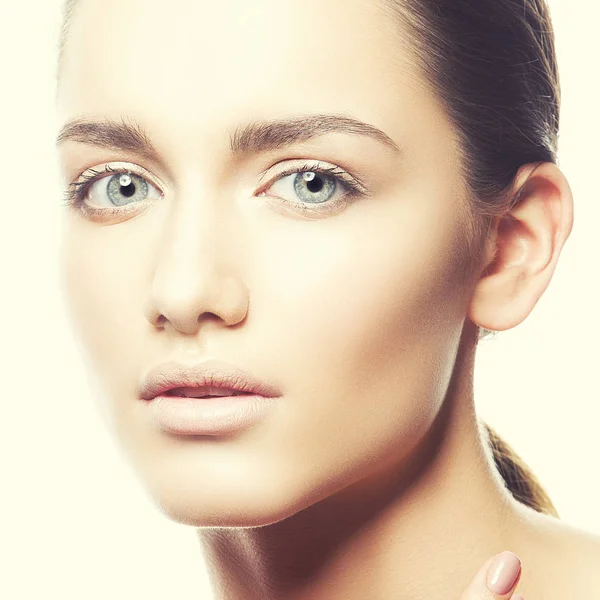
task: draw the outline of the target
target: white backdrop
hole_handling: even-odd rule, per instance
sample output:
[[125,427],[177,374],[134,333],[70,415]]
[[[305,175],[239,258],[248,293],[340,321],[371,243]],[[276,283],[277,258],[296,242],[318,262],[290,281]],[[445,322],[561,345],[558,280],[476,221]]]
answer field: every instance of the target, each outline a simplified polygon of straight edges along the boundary
[[[0,8],[0,168],[3,186],[0,245],[2,270],[0,305],[3,320],[0,371],[3,384],[0,447],[2,459],[0,597],[12,600],[130,598],[186,600],[210,597],[194,529],[172,523],[153,507],[101,423],[64,313],[58,280],[58,254],[61,202],[53,145],[56,128],[53,99],[54,50],[59,20],[59,0],[2,0]],[[560,165],[570,182],[575,198],[575,224],[549,288],[526,323],[482,344],[478,357],[475,386],[478,411],[530,465],[552,498],[564,521],[600,535],[600,393],[599,389],[600,287],[600,200],[596,185],[599,174],[597,154],[600,135],[597,28],[600,17],[600,4],[587,0],[553,0],[551,4],[556,32],[563,93]]]

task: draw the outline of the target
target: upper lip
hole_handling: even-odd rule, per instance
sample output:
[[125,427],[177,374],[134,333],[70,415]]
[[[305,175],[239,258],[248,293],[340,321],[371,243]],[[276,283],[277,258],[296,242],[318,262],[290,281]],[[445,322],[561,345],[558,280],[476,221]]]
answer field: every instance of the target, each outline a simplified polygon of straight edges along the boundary
[[242,392],[248,392],[267,397],[276,397],[282,395],[276,386],[270,383],[259,380],[246,371],[231,364],[215,360],[208,360],[191,366],[180,362],[173,361],[160,364],[150,369],[142,380],[140,388],[140,396],[145,400],[150,400],[167,391],[176,388],[209,386],[213,388],[225,388],[232,389]]

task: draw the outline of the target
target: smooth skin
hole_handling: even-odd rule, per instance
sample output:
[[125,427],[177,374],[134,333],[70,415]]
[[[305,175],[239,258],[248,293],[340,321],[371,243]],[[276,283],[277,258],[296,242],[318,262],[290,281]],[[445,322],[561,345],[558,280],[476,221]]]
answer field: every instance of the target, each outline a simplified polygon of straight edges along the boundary
[[[600,558],[600,539],[520,505],[505,491],[482,439],[472,397],[476,325],[502,331],[525,320],[550,282],[573,222],[573,200],[566,178],[555,164],[523,165],[512,190],[526,187],[519,207],[494,221],[480,269],[464,273],[469,213],[455,133],[441,105],[398,43],[399,30],[375,0],[271,0],[210,2],[199,0],[81,0],[71,27],[59,83],[58,108],[62,127],[75,119],[125,121],[142,127],[156,152],[103,148],[100,138],[62,136],[58,149],[65,187],[91,168],[124,167],[144,176],[149,193],[112,216],[91,218],[73,207],[65,211],[66,227],[63,249],[64,285],[73,321],[97,383],[100,406],[115,435],[157,505],[171,520],[195,526],[217,598],[232,600],[408,600],[488,597],[471,582],[489,557],[510,549],[522,559],[523,571],[517,592],[529,599],[599,598],[591,567]],[[228,360],[278,385],[284,394],[271,416],[257,426],[233,438],[170,436],[153,426],[138,393],[140,379],[150,366],[173,358],[190,364],[207,358]],[[250,148],[238,156],[230,154],[230,137],[250,123],[315,114],[346,115],[384,131],[393,144],[361,134],[333,132],[263,151]],[[333,205],[345,195],[341,185],[317,208],[281,172],[308,161],[334,166],[362,182],[369,194]],[[106,191],[108,173],[88,190],[88,206],[114,207]]]

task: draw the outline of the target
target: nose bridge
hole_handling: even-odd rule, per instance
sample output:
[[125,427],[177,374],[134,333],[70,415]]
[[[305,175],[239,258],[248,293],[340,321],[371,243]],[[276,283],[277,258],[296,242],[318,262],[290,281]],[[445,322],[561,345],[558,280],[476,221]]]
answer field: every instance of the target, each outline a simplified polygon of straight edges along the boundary
[[156,256],[156,275],[162,277],[177,277],[189,271],[196,272],[199,268],[210,271],[215,269],[216,247],[219,243],[218,236],[226,234],[226,227],[223,206],[219,207],[216,201],[216,192],[207,185],[201,190],[198,186],[176,191],[168,201],[159,243],[160,248]]
[[178,329],[192,334],[202,313],[214,314],[228,321],[237,319],[240,308],[246,301],[235,291],[242,289],[237,280],[240,274],[236,273],[232,253],[238,245],[233,243],[231,207],[218,202],[217,193],[207,187],[201,191],[196,185],[180,192],[165,203],[167,207],[154,257],[149,302],[150,313],[158,317],[162,316]]

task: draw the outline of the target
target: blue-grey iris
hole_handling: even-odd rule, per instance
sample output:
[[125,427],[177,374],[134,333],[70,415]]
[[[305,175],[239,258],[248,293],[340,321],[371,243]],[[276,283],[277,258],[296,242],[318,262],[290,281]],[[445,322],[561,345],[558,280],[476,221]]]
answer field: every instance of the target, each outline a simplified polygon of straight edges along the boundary
[[141,177],[132,173],[117,173],[110,178],[107,187],[107,194],[111,202],[117,206],[122,206],[136,201],[145,199],[148,192],[148,183]]
[[[328,201],[336,188],[336,179],[312,172],[303,172],[297,174],[294,180],[294,188],[299,197],[304,201],[312,203],[320,203]],[[311,195],[307,195],[306,191],[307,187]]]

